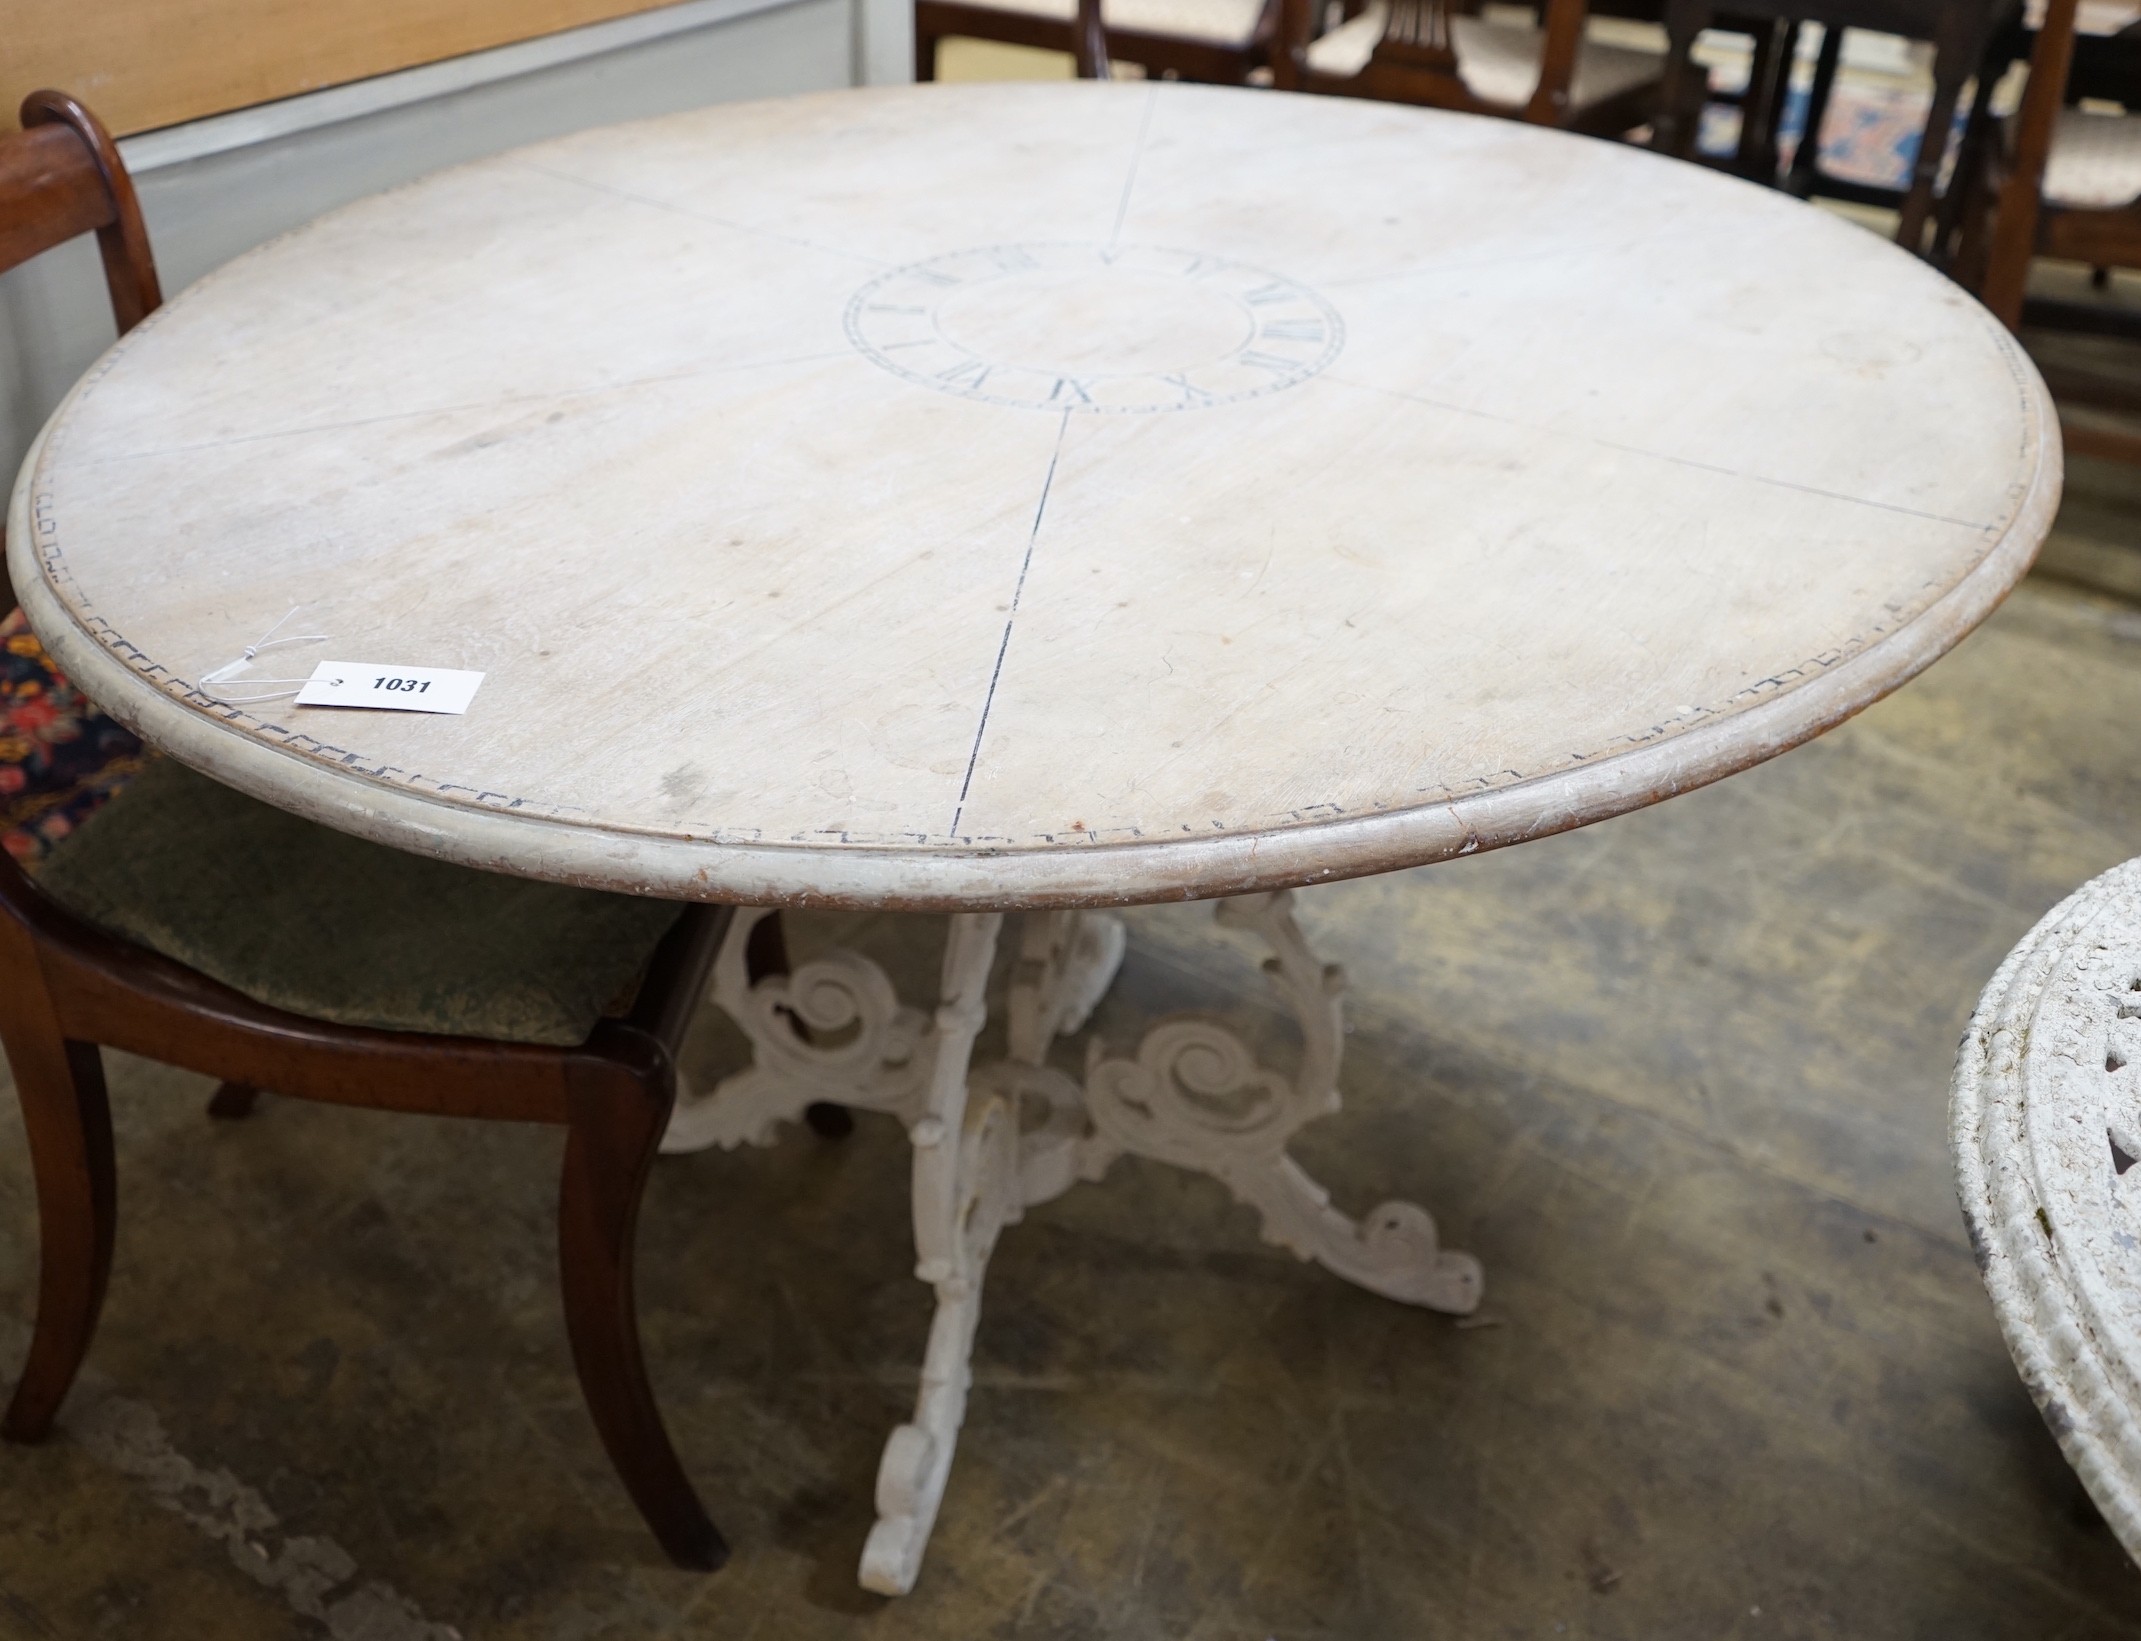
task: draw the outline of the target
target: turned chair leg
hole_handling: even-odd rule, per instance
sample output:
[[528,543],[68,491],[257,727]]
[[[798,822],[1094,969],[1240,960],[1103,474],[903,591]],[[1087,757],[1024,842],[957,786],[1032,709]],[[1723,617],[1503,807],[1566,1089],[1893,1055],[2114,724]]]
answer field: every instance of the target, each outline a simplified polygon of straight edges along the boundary
[[107,1286],[114,1242],[116,1191],[112,1130],[101,1061],[97,1045],[63,1040],[55,1029],[9,1032],[6,1047],[29,1140],[40,1222],[40,1284],[33,1341],[0,1431],[10,1441],[37,1442],[46,1436],[90,1346]]
[[213,1118],[224,1120],[238,1120],[248,1117],[254,1111],[259,1095],[259,1090],[247,1085],[226,1081],[219,1085],[208,1103],[207,1112]]
[[1652,149],[1680,159],[1689,159],[1697,152],[1702,116],[1709,99],[1708,70],[1692,59],[1692,48],[1700,32],[1711,21],[1711,0],[1667,0],[1664,19],[1668,34],[1668,50],[1658,106],[1653,122]]
[[[754,983],[770,975],[785,975],[791,972],[780,915],[776,912],[761,920],[751,931],[745,953],[747,978]],[[853,1115],[845,1108],[830,1102],[814,1102],[805,1108],[805,1121],[814,1133],[825,1139],[840,1139],[852,1134],[854,1127]],[[797,1021],[797,1029],[807,1037],[807,1030]]]
[[634,1289],[634,1240],[639,1202],[674,1100],[674,1075],[639,1077],[619,1071],[574,1080],[559,1209],[561,1283],[567,1327],[578,1375],[592,1419],[616,1470],[662,1547],[679,1567],[711,1571],[725,1563],[729,1550],[702,1507],[672,1447],[647,1379],[640,1344]]

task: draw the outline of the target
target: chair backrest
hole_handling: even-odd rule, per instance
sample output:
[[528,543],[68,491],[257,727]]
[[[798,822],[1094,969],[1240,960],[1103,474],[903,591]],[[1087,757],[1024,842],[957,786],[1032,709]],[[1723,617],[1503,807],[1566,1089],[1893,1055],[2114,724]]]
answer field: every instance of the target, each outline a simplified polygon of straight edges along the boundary
[[1073,40],[1073,50],[1077,77],[1089,79],[1108,79],[1110,74],[1107,38],[1101,12],[1101,0],[1077,0]]
[[96,232],[118,330],[124,334],[161,303],[159,281],[133,186],[114,143],[102,124],[71,96],[44,89],[30,94],[20,107],[22,132],[0,136],[0,271],[7,270],[81,234]]
[[[1363,73],[1361,90],[1374,97],[1463,108],[1473,102],[1459,73],[1452,15],[1464,7],[1455,0],[1386,0],[1382,8],[1345,7],[1349,22],[1365,9],[1380,9],[1385,20]],[[1305,55],[1324,18],[1324,0],[1282,0],[1278,50],[1274,54],[1274,82],[1282,89],[1306,89]]]
[[[1386,0],[1387,19],[1354,91],[1377,98],[1519,117],[1532,123],[1563,124],[1569,110],[1569,92],[1582,43],[1588,0],[1545,0],[1539,76],[1532,94],[1521,106],[1490,103],[1473,92],[1462,77],[1454,18],[1477,11],[1477,0]],[[1325,89],[1306,72],[1306,54],[1323,6],[1322,0],[1282,0],[1278,43],[1273,55],[1274,81],[1282,89]]]
[[[85,233],[96,232],[118,332],[123,335],[161,304],[160,285],[135,192],[117,148],[103,124],[70,95],[42,89],[27,96],[20,108],[21,132],[0,135],[0,273]],[[16,600],[4,571],[0,567],[0,617],[13,612]],[[0,517],[0,544],[5,542],[5,520]]]
[[1373,66],[1386,74],[1416,79],[1423,90],[1445,91],[1460,97],[1466,95],[1460,74],[1450,0],[1390,0],[1387,21],[1373,54]]
[[2072,62],[2078,0],[2049,0],[2032,52],[2026,87],[2017,117],[2012,161],[1999,189],[1980,297],[1987,307],[2011,329],[2019,325],[2030,262],[2036,246],[2043,180]]

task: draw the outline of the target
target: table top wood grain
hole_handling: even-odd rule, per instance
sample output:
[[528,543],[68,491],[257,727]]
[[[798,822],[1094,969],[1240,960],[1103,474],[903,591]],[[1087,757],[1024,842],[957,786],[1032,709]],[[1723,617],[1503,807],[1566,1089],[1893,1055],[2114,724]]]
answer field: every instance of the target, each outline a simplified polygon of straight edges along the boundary
[[[2062,466],[2048,396],[2018,346],[1970,297],[1870,233],[1789,199],[1639,151],[1482,117],[1172,83],[899,87],[728,106],[580,135],[452,170],[332,213],[203,279],[107,354],[56,415],[22,470],[9,531],[10,568],[38,633],[89,694],[171,754],[283,806],[405,848],[537,876],[682,897],[967,909],[1208,896],[1415,865],[1586,823],[1730,774],[1823,730],[1908,678],[1964,635],[2026,570],[2056,507]],[[484,670],[465,717],[224,703],[201,683],[290,612],[329,642],[263,655],[257,677],[331,658]]]

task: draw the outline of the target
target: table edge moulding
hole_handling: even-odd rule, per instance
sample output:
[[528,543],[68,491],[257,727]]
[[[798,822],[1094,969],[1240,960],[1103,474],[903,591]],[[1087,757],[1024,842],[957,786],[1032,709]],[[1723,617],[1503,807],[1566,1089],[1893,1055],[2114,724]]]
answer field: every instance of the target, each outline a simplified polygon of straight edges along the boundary
[[2039,382],[2033,397],[2042,461],[2006,532],[1969,573],[1909,622],[1800,683],[1774,678],[1768,699],[1696,727],[1533,779],[1409,810],[1300,823],[1275,830],[1156,843],[1086,843],[1034,848],[857,848],[709,841],[624,833],[445,801],[348,774],[223,726],[152,686],[80,624],[43,576],[29,489],[46,434],[29,451],[10,508],[7,565],[29,620],[58,666],[113,717],[169,754],[212,777],[319,822],[387,844],[461,864],[623,892],[764,906],[877,908],[938,912],[1088,908],[1226,897],[1386,873],[1519,843],[1620,815],[1735,774],[1816,737],[1908,682],[1982,622],[2029,569],[2058,506],[2063,472],[2056,414]]

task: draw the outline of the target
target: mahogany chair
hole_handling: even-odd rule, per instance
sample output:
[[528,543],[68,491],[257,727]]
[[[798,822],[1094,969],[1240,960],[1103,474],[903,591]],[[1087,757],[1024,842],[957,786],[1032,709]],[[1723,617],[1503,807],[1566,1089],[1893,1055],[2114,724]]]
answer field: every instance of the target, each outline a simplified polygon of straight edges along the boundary
[[[261,1091],[383,1110],[551,1124],[564,1130],[558,1256],[567,1335],[593,1423],[628,1491],[667,1554],[681,1567],[714,1569],[728,1553],[674,1454],[644,1372],[634,1301],[634,1233],[641,1196],[676,1094],[676,1055],[733,911],[668,905],[450,867],[315,826],[160,759],[152,761],[84,819],[54,835],[18,829],[17,853],[0,853],[0,1032],[28,1136],[41,1227],[40,1281],[33,1341],[0,1430],[10,1441],[35,1442],[47,1435],[91,1342],[111,1267],[116,1211],[115,1150],[99,1049],[111,1047],[221,1078],[214,1112],[242,1117]],[[23,132],[0,137],[0,269],[87,231],[98,232],[121,332],[157,307],[159,287],[137,204],[114,145],[97,121],[69,97],[39,91],[22,105]],[[12,741],[54,731],[53,698],[71,694],[19,624],[5,647],[12,665],[45,667],[41,713],[10,715]],[[59,769],[15,759],[10,801]],[[758,967],[781,962],[769,945]]]
[[1101,0],[915,0],[916,79],[935,80],[939,42],[947,38],[975,38],[1072,54],[1080,78],[1106,78],[1109,58],[1139,65],[1149,76],[1240,85],[1268,61],[1280,0],[1105,0],[1104,15]]
[[[1797,24],[1770,18],[1740,18],[1727,11],[1719,13],[1713,26],[1720,32],[1744,35],[1749,41],[1749,70],[1742,86],[1705,86],[1706,101],[1739,110],[1742,121],[1734,155],[1725,168],[1752,181],[1774,182],[1778,164],[1778,128],[1786,99],[1799,30]],[[1663,27],[1667,0],[1591,0],[1587,14],[1590,19],[1617,19]],[[1535,9],[1543,23],[1545,4],[1540,0]]]
[[[2018,111],[1982,149],[1955,269],[1958,277],[1975,286],[1987,307],[2017,333],[2039,317],[2025,301],[2030,263],[2037,255],[2086,263],[2096,269],[2141,268],[2141,114],[2069,106],[2070,78],[2076,47],[2077,0],[2049,0],[2030,55],[2029,78]],[[2061,403],[2134,416],[2141,413],[2141,395],[2126,381],[2040,357],[2038,364]],[[2141,462],[2141,434],[2063,422],[2068,448],[2087,454]],[[2057,312],[2061,329],[2089,328],[2087,311],[2064,303]],[[2106,331],[2133,339],[2133,328],[2107,317]]]
[[[1813,191],[1817,178],[1821,120],[1839,64],[1843,32],[1854,27],[1933,43],[1933,93],[1908,184],[1899,201],[1898,243],[1922,255],[1934,217],[1941,171],[1954,146],[1951,135],[1961,90],[1979,69],[2006,13],[2017,0],[1666,0],[1665,19],[1669,40],[1666,89],[1660,103],[1651,146],[1680,158],[1692,157],[1707,89],[1707,74],[1691,55],[1698,36],[1731,12],[1734,27],[1820,23],[1826,32],[1809,109],[1809,124],[1789,180],[1804,191]],[[1770,58],[1776,85],[1759,117],[1771,126],[1781,109],[1792,57],[1788,50]],[[1848,197],[1884,197],[1880,190],[1847,190],[1830,185],[1821,191]],[[1774,133],[1764,136],[1768,181],[1774,181]]]
[[1618,135],[1651,119],[1663,87],[1664,60],[1659,54],[1591,39],[1586,34],[1587,0],[1546,0],[1542,23],[1501,15],[1485,16],[1457,0],[1374,0],[1327,32],[1318,33],[1320,0],[1283,0],[1274,70],[1275,83],[1284,89],[1416,103],[1495,115],[1604,135]]
[[[112,141],[92,115],[62,93],[36,92],[21,106],[22,135],[0,139],[0,272],[84,233],[96,232],[118,332],[125,333],[161,303],[160,286],[134,190]],[[12,585],[0,574],[0,806],[0,841],[17,859],[33,859],[92,812],[140,767],[141,746],[124,728],[98,712],[50,667],[16,607]],[[25,718],[34,722],[36,733],[12,733]],[[5,546],[5,519],[0,517],[0,552]]]

